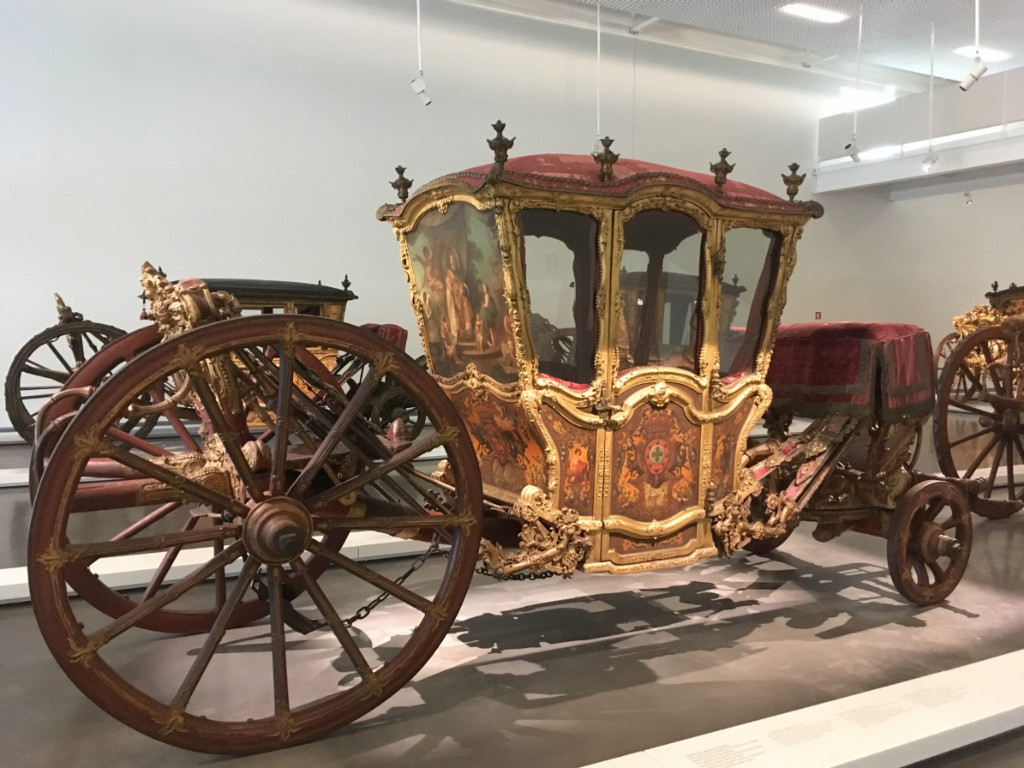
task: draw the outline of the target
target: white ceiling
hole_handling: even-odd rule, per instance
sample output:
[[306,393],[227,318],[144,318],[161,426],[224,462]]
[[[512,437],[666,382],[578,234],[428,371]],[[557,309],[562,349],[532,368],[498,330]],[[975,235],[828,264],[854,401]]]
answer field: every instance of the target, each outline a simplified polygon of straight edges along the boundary
[[[790,0],[453,0],[578,26],[593,22],[600,4],[603,30],[624,32],[650,18],[659,19],[637,33],[645,38],[726,55],[847,75],[857,61],[859,0],[806,0],[814,5],[850,14],[848,20],[833,24],[815,23],[782,13],[777,9]],[[975,44],[975,0],[864,0],[860,62],[866,77],[881,81],[877,68],[928,76],[931,65],[931,26],[935,28],[935,77],[960,81],[972,67],[970,59],[952,53],[954,48]],[[991,73],[1024,66],[1024,0],[980,0],[980,46],[997,49],[1012,55],[1006,62],[987,62]]]

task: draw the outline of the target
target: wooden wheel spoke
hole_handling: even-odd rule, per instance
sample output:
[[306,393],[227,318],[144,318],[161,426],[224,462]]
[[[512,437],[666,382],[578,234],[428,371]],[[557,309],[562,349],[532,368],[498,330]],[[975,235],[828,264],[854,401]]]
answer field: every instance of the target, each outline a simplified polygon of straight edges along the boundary
[[985,371],[993,381],[994,385],[998,382],[997,361],[993,355],[993,343],[986,341],[979,345],[985,360]]
[[258,502],[263,500],[264,496],[252,470],[241,449],[236,429],[229,422],[208,383],[198,371],[191,371],[190,375],[193,388],[200,400],[206,413],[216,428],[222,444],[240,478],[253,499]]
[[273,497],[284,493],[286,461],[289,438],[289,426],[292,410],[292,373],[294,366],[294,348],[281,346],[278,350],[279,354],[275,433],[275,439],[272,446],[271,473],[269,492]]
[[345,406],[322,440],[317,450],[304,467],[288,491],[293,498],[306,492],[310,484],[325,462],[367,403],[381,376],[372,365],[367,376],[373,386],[360,386]]
[[327,622],[345,653],[364,682],[372,685],[376,678],[375,674],[344,623],[316,580],[311,577],[307,569],[300,559],[291,564],[299,575],[316,607]]
[[970,465],[965,471],[961,477],[968,478],[972,477],[974,473],[980,466],[982,462],[999,442],[999,436],[993,435],[985,447],[975,458]]
[[90,641],[99,646],[104,645],[125,631],[135,626],[144,618],[176,600],[219,570],[225,567],[243,554],[242,542],[235,542],[215,557],[151,599],[140,603],[134,608],[89,636]]
[[[122,540],[130,538],[141,531],[166,517],[167,515],[184,505],[180,502],[169,502],[148,513],[140,519],[122,530],[110,539],[113,540]],[[190,518],[190,520],[196,520],[199,518]]]
[[432,613],[434,606],[433,601],[425,598],[369,568],[339,553],[328,549],[315,540],[310,543],[309,550],[329,560],[347,572],[398,599],[425,614]]
[[31,375],[51,380],[59,384],[61,384],[67,380],[69,371],[57,371],[40,365],[29,360],[22,370],[22,375]]
[[258,561],[251,559],[246,562],[226,603],[219,613],[191,667],[183,680],[170,705],[172,710],[183,711],[199,683],[226,631],[232,612],[241,602],[259,567]]
[[1013,439],[1007,439],[1005,444],[1007,449],[1006,454],[1007,486],[1007,491],[1009,498],[1015,498],[1015,478],[1014,474],[1015,458],[1015,448]]
[[283,616],[282,579],[282,568],[276,565],[269,568],[269,612],[271,639],[271,655],[274,707],[275,715],[279,718],[286,717],[290,712],[288,685],[287,658],[285,643],[285,624]]
[[994,430],[994,426],[990,426],[962,438],[949,442],[948,447],[952,448],[971,441],[988,434],[992,434]]
[[911,568],[912,568],[915,580],[918,585],[925,586],[929,585],[929,576],[925,561],[919,556],[915,554],[909,557]]
[[444,434],[440,432],[429,436],[418,439],[415,443],[386,460],[367,469],[357,476],[309,499],[308,504],[309,508],[317,508],[358,490],[421,456],[436,447],[444,443],[446,438]]
[[113,439],[137,449],[151,456],[157,457],[162,456],[172,456],[172,452],[145,439],[124,431],[115,426],[111,426],[107,431],[107,437]]
[[96,559],[158,551],[191,544],[210,543],[218,540],[223,541],[229,538],[235,538],[239,535],[240,525],[230,524],[197,530],[189,529],[147,537],[139,537],[69,546],[69,561],[88,559]]
[[[950,410],[953,406],[967,413],[973,414],[985,418],[993,418],[993,410],[982,408],[971,404],[965,400],[960,400],[956,399],[951,396],[949,400]],[[957,415],[961,415],[955,412],[953,412]]]
[[1000,439],[996,447],[995,455],[990,468],[988,476],[988,488],[990,494],[995,485],[996,476],[1001,465],[1006,443],[1004,439]]
[[[74,366],[68,363],[62,354],[57,348],[52,340],[46,342],[46,345],[64,368],[66,373],[70,374],[74,370]],[[58,373],[55,371],[51,371],[51,373]]]
[[[164,581],[174,564],[182,549],[182,545],[176,545],[168,550],[150,580],[140,602],[144,602],[150,599],[162,588]],[[194,530],[199,518],[191,516],[186,522],[182,530],[184,532]],[[223,549],[221,540],[214,540],[214,554],[220,554]],[[221,574],[222,569],[216,573]]]
[[948,569],[943,567],[938,561],[927,561],[926,565],[933,578],[931,583],[936,584],[941,584],[946,579]]
[[237,515],[244,516],[248,511],[246,506],[237,500],[225,496],[163,466],[149,461],[122,448],[113,448],[105,452],[108,457],[138,472],[142,475],[159,481],[199,501],[228,510]]
[[[1024,446],[1019,435],[1013,435],[1013,445],[1016,449],[1016,454],[1024,461]],[[1011,498],[1018,499],[1024,496],[1024,485],[1022,485],[1021,494],[1011,494]]]

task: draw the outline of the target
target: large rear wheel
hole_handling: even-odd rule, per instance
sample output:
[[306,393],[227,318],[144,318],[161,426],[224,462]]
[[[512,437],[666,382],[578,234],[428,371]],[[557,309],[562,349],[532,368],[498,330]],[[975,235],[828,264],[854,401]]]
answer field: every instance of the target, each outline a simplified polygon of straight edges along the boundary
[[[253,753],[310,741],[370,711],[397,691],[428,660],[452,623],[471,579],[479,542],[481,493],[475,454],[456,411],[426,372],[374,336],[342,323],[311,317],[267,316],[216,323],[162,343],[127,364],[83,405],[54,448],[37,490],[30,539],[29,579],[36,616],[50,651],[77,686],[105,710],[142,733],[185,748],[231,754]],[[185,390],[204,425],[197,439],[185,431],[176,443],[145,441],[116,427],[148,392],[158,406],[169,381],[176,381],[176,402]],[[386,375],[405,390],[425,416],[425,429],[415,441],[390,440],[372,423],[365,406],[373,387],[345,388],[348,377],[371,383]],[[417,550],[407,561],[360,561],[344,545],[350,539],[361,548]],[[351,360],[335,379],[320,360],[325,349],[343,351]],[[439,457],[448,463],[443,474],[429,471]],[[69,597],[69,584],[85,599]]]
[[[936,455],[942,472],[949,477],[964,478],[983,477],[989,486],[981,494],[981,499],[1006,498],[1011,502],[1024,500],[1024,478],[1020,469],[1024,462],[1024,444],[1022,440],[1024,409],[1024,339],[995,325],[979,330],[964,338],[948,358],[939,382],[933,426]],[[1017,504],[983,504],[975,509],[988,517],[1006,516],[1019,508]]]

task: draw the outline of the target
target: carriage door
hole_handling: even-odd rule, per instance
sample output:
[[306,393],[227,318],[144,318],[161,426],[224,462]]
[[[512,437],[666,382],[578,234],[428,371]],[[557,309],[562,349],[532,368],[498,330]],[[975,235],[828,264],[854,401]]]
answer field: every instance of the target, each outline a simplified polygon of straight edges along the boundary
[[617,318],[616,349],[610,398],[618,427],[605,430],[604,444],[610,483],[609,504],[603,516],[602,559],[612,568],[642,568],[652,561],[683,561],[701,559],[715,553],[703,507],[701,472],[709,432],[699,416],[705,411],[707,396],[699,375],[703,344],[704,253],[707,233],[694,218],[680,211],[649,210],[623,214],[622,253],[616,280],[611,281],[612,307],[622,306]]

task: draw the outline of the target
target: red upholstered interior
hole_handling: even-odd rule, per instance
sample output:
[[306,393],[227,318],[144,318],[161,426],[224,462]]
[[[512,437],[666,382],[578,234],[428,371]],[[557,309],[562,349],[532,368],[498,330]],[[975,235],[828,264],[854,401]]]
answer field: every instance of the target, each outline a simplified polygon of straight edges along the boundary
[[904,324],[841,322],[792,324],[780,326],[767,378],[773,392],[773,407],[808,416],[835,414],[875,415],[887,424],[903,416],[926,417],[933,409],[935,383],[931,344],[929,334],[918,326]]

